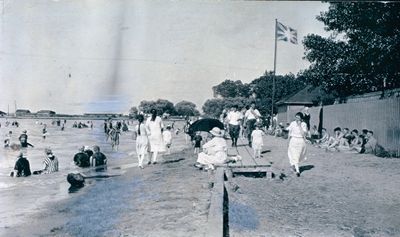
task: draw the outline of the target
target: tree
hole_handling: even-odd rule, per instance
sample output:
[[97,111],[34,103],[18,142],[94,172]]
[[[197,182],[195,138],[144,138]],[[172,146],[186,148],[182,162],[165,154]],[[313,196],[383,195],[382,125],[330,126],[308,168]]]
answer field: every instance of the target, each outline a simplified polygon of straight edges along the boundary
[[132,118],[136,118],[136,117],[138,114],[138,110],[136,106],[133,106],[129,111],[129,117]]
[[211,117],[218,118],[224,108],[224,103],[223,99],[208,99],[204,104],[202,108],[204,113],[209,116]]
[[158,101],[141,101],[139,106],[140,110],[144,112],[145,113],[150,113],[152,109],[156,109],[158,113],[160,115],[164,113],[173,114],[175,114],[175,111],[173,103],[167,100],[161,99],[156,100]]
[[144,112],[145,113],[150,113],[151,109],[155,108],[156,107],[155,104],[157,102],[152,101],[148,101],[144,100],[145,101],[141,101],[139,107],[140,111]]
[[196,106],[194,103],[186,101],[181,101],[175,105],[175,110],[177,114],[177,115],[190,116],[197,116],[200,114],[198,110],[197,111]]
[[175,110],[174,105],[173,103],[167,100],[163,99],[158,99],[155,103],[155,108],[160,114],[167,113],[171,115],[175,114]]
[[372,91],[400,87],[399,73],[400,57],[400,4],[393,2],[371,2],[341,2],[331,3],[328,11],[320,14],[317,19],[325,24],[325,29],[331,32],[330,37],[326,38],[314,34],[306,36],[303,42],[306,52],[305,58],[312,63],[310,67],[301,73],[307,82],[317,86],[321,86],[326,91],[335,92],[340,97]]
[[247,84],[243,84],[240,80],[235,81],[229,80],[225,80],[225,81],[216,86],[213,87],[213,90],[216,95],[219,95],[224,98],[243,97],[248,97],[250,89],[248,85]]
[[[273,88],[273,71],[267,72],[259,78],[252,81],[250,85],[252,93],[254,93],[256,105],[262,114],[271,114],[271,108]],[[297,91],[301,90],[305,87],[305,83],[297,78],[292,74],[287,75],[275,75],[275,99],[274,103],[285,97],[290,95]]]

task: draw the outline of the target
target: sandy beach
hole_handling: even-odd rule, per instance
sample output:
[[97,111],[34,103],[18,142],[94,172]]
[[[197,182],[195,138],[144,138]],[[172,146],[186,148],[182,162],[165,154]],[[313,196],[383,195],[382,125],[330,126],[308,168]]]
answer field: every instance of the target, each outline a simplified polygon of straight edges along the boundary
[[325,150],[308,146],[308,159],[301,166],[301,177],[297,177],[289,168],[287,153],[287,140],[267,136],[265,142],[265,148],[272,150],[261,158],[272,162],[273,171],[277,174],[285,174],[284,180],[278,179],[252,178],[237,176],[229,180],[229,187],[239,186],[236,192],[228,188],[229,198],[229,224],[230,236],[306,236],[310,237],[325,236],[329,237],[344,236],[400,236],[400,215],[397,211],[400,207],[400,160],[380,158],[372,155],[364,154],[352,154],[340,152],[325,152]]
[[[147,166],[142,170],[135,166],[137,159],[134,153],[134,143],[129,132],[122,135],[119,151],[112,151],[110,145],[106,142],[99,121],[93,130],[87,129],[76,130],[69,128],[60,135],[56,127],[50,127],[47,141],[41,141],[35,134],[35,126],[32,122],[24,121],[32,126],[29,132],[36,147],[29,151],[32,170],[40,167],[42,153],[41,149],[50,144],[60,160],[60,172],[48,175],[33,176],[26,178],[11,178],[7,176],[9,160],[15,153],[3,151],[3,157],[1,161],[1,194],[0,236],[207,236],[208,217],[212,190],[210,184],[214,179],[215,172],[201,171],[193,167],[196,157],[182,133],[173,138],[172,154],[168,155],[164,154],[156,165]],[[287,140],[266,136],[263,149],[271,150],[260,158],[272,163],[271,169],[278,175],[284,174],[283,180],[276,178],[255,178],[236,176],[225,181],[229,198],[228,227],[229,236],[400,236],[400,215],[398,214],[400,195],[398,191],[400,187],[400,160],[380,158],[370,155],[330,152],[308,146],[308,160],[303,163],[301,177],[297,177],[289,169],[287,154]],[[95,175],[100,174],[88,169],[76,168],[72,163],[72,157],[81,143],[100,144],[104,153],[109,156],[109,167],[104,174],[120,176],[107,178],[87,179],[84,187],[77,190],[69,190],[69,185],[66,181],[66,175],[71,172],[81,172],[87,175]],[[55,139],[64,141],[62,146],[56,144]]]

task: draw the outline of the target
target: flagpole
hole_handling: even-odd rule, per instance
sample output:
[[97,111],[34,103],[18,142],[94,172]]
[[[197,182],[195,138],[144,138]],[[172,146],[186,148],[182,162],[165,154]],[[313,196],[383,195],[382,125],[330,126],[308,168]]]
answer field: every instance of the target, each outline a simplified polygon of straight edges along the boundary
[[272,99],[271,110],[271,118],[273,117],[274,113],[274,105],[275,89],[275,85],[276,65],[277,46],[277,19],[275,19],[275,41],[274,58],[273,76]]

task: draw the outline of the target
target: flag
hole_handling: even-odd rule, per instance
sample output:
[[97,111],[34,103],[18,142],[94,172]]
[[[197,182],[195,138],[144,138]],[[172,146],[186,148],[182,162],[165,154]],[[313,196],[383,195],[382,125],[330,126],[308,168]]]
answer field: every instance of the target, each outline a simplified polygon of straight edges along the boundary
[[297,31],[287,26],[286,26],[279,22],[277,22],[276,27],[276,32],[277,38],[278,40],[289,41],[290,43],[297,44]]

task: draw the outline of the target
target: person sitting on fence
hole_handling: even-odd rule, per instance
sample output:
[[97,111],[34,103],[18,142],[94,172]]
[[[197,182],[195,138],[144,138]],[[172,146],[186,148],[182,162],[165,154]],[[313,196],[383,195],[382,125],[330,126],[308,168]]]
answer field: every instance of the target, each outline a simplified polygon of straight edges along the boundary
[[340,144],[343,137],[343,134],[340,127],[336,127],[334,130],[334,136],[330,137],[329,140],[329,144],[327,148],[326,147],[326,151],[331,150],[336,150],[337,152],[337,148]]

